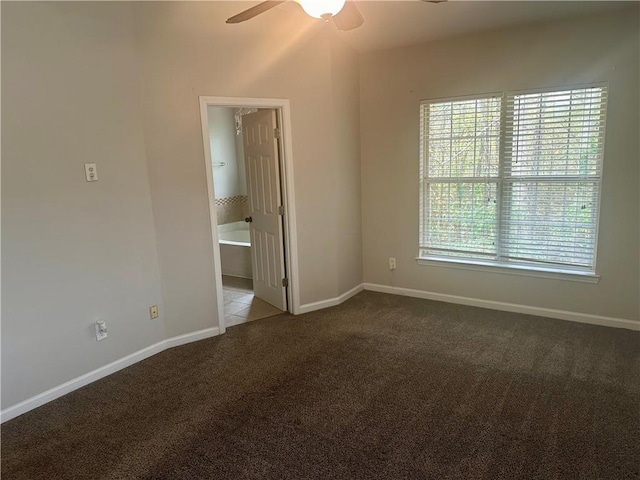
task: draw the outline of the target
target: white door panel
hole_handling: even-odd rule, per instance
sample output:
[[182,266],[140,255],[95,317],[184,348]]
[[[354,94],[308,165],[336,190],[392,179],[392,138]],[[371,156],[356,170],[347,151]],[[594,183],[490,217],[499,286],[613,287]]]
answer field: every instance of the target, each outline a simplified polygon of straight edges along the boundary
[[252,221],[250,225],[254,292],[256,297],[260,298],[282,310],[286,310],[286,291],[282,284],[285,274],[283,240],[283,227],[279,210],[281,195],[280,189],[278,144],[274,134],[276,126],[276,110],[262,110],[255,113],[244,115],[242,121],[243,125],[245,162],[247,181],[247,191]]

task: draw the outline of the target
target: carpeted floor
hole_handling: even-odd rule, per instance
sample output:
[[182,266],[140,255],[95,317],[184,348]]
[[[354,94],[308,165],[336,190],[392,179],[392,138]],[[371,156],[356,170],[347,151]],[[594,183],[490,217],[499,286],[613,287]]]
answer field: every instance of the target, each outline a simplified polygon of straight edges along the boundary
[[2,480],[25,479],[214,479],[640,479],[640,333],[369,292],[362,293],[340,306],[296,317],[284,314],[231,328],[223,336],[171,349],[8,422],[2,426]]

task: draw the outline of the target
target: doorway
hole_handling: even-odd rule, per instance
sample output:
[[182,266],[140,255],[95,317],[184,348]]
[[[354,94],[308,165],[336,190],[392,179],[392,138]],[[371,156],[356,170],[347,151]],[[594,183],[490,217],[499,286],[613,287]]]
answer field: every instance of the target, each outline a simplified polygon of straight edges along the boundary
[[[224,312],[224,323],[227,328],[236,325],[273,316],[283,312],[284,311],[275,307],[255,295],[254,287],[252,278],[241,277],[222,274]],[[223,265],[224,263],[224,253],[222,253]]]
[[294,199],[292,173],[289,102],[285,99],[262,99],[211,97],[200,97],[200,106],[211,224],[216,292],[218,303],[218,320],[221,333],[227,327],[276,314],[282,311],[298,313],[299,307]]

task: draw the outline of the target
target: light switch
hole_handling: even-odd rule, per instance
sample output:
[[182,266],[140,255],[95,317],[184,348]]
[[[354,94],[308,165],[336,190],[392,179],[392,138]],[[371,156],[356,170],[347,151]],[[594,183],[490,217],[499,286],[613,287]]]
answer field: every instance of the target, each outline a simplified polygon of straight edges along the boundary
[[88,164],[84,164],[86,177],[86,181],[89,182],[97,181],[98,179],[97,168],[95,163],[86,163]]

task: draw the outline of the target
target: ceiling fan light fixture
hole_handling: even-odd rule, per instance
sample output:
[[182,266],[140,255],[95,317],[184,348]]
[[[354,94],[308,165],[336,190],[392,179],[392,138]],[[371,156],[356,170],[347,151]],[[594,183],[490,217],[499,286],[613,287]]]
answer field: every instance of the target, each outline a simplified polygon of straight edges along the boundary
[[297,0],[307,14],[315,18],[319,18],[327,19],[336,14],[345,6],[345,0]]

